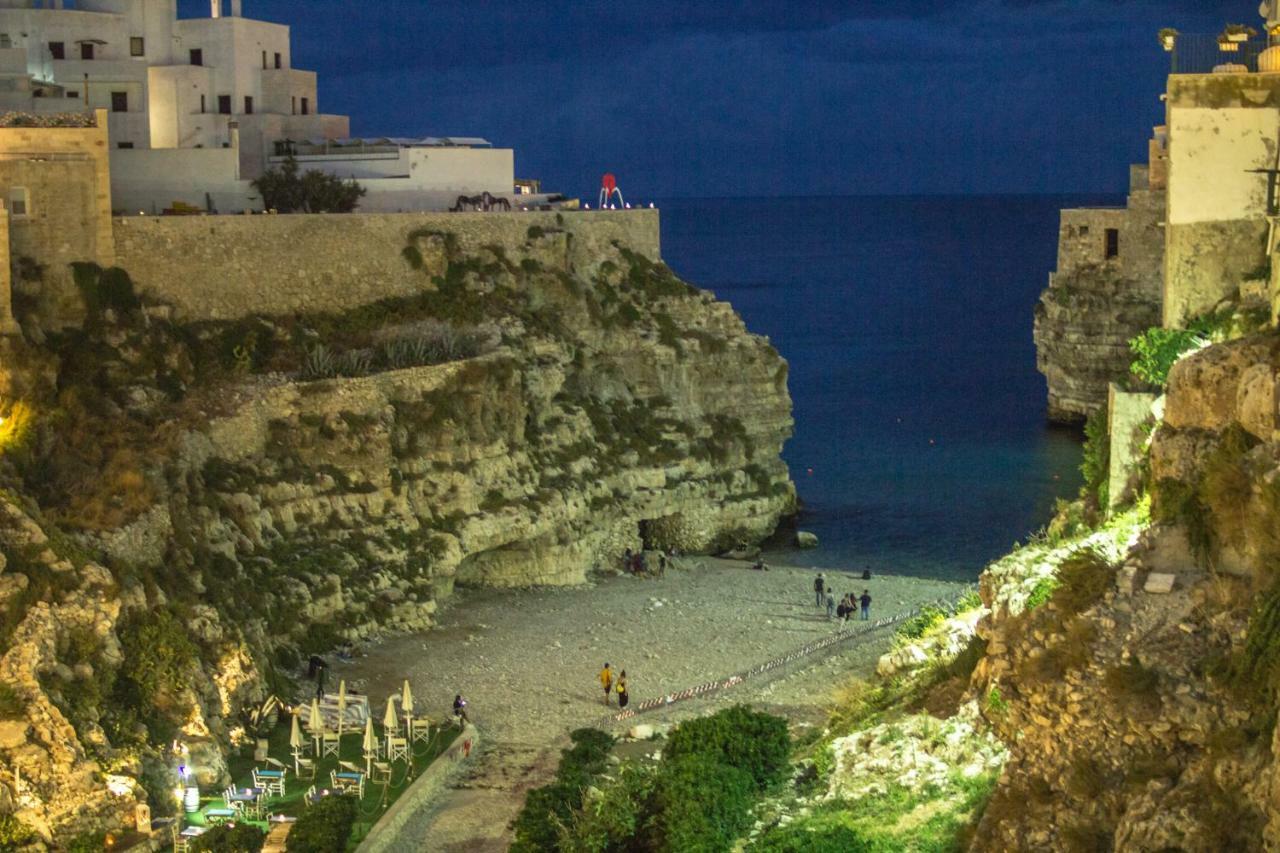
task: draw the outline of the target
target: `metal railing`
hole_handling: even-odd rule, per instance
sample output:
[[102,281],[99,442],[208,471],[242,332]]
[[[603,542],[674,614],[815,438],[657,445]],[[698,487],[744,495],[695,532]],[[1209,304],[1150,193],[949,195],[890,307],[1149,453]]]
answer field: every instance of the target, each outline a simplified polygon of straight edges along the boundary
[[643,701],[625,711],[606,717],[598,727],[605,728],[614,723],[630,720],[642,714],[667,708],[673,705],[733,688],[751,680],[775,673],[784,668],[851,640],[866,638],[889,627],[900,624],[921,615],[925,610],[952,607],[971,589],[967,589],[951,599],[940,599],[922,605],[908,612],[847,628],[751,668],[720,679]]
[[1234,50],[1224,50],[1218,35],[1204,34],[1179,34],[1175,39],[1173,49],[1170,53],[1171,74],[1208,74],[1221,65],[1242,65],[1252,72],[1258,72],[1258,56],[1269,47],[1269,39],[1264,35],[1252,36],[1248,41],[1232,43]]

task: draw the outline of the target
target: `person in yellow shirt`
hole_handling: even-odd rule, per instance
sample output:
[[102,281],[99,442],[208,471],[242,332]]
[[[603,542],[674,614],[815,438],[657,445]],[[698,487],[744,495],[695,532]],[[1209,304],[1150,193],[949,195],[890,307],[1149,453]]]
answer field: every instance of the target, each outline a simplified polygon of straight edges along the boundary
[[604,690],[606,706],[610,705],[610,699],[611,689],[613,685],[613,673],[608,662],[606,662],[603,669],[600,673],[599,678]]

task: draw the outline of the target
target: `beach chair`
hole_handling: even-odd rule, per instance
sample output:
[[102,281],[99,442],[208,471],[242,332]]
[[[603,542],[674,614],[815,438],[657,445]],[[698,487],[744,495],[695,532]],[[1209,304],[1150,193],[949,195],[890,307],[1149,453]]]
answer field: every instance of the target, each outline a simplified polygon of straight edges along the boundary
[[299,779],[315,780],[316,776],[316,763],[313,759],[308,759],[297,756],[295,759],[295,776]]
[[176,821],[171,827],[171,842],[174,853],[187,853],[189,841],[184,837],[180,834],[180,821]]
[[412,744],[423,743],[429,743],[431,738],[431,721],[428,717],[414,718],[410,727],[410,739]]
[[283,771],[287,769],[287,765],[276,759],[268,756],[264,760],[265,762],[270,768]]
[[283,797],[285,792],[285,777],[288,771],[270,771],[264,772],[255,767],[252,772],[255,787],[263,789],[268,794],[275,796]]
[[386,741],[385,745],[386,757],[389,762],[393,762],[399,760],[407,760],[409,756],[409,747],[407,739],[402,737],[389,736],[385,739]]
[[304,807],[309,807],[315,803],[318,800],[317,795],[317,791],[315,785],[311,785],[306,791],[303,799]]
[[392,776],[392,765],[386,762],[374,761],[372,767],[372,771],[370,780],[374,782],[389,783]]
[[339,757],[341,741],[337,732],[325,732],[322,737],[322,745],[321,758],[330,756]]

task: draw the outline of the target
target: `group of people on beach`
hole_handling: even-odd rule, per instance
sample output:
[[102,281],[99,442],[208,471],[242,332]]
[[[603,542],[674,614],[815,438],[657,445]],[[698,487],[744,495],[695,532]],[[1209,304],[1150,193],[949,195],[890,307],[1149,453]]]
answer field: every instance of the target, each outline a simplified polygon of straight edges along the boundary
[[[868,589],[864,589],[860,597],[853,593],[846,594],[837,605],[832,588],[827,582],[823,573],[819,573],[814,582],[815,603],[818,608],[825,607],[828,620],[839,619],[843,624],[860,612],[861,619],[865,621],[870,619],[870,611],[872,599]],[[863,580],[869,579],[870,571],[863,573]]]
[[616,692],[620,709],[625,709],[629,702],[629,696],[627,684],[627,673],[623,669],[616,677],[609,663],[605,661],[604,666],[599,675],[599,680],[603,687],[605,696],[605,706],[611,705],[611,695]]
[[[644,551],[634,552],[628,547],[623,557],[623,568],[626,573],[639,577],[650,573],[649,562]],[[664,578],[668,567],[673,563],[675,555],[674,549],[670,554],[659,551],[655,566],[654,575],[659,578]]]

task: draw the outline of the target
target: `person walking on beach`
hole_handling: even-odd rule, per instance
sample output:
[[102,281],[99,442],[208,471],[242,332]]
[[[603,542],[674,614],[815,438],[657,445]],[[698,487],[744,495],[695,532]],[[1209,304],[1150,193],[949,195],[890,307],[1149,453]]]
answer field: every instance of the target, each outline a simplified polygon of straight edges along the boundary
[[869,620],[870,610],[872,599],[869,593],[869,589],[864,591],[860,598],[861,612],[861,616],[862,620]]
[[456,694],[453,706],[453,711],[455,719],[460,729],[470,722],[466,711],[467,702],[460,694]]
[[629,696],[627,684],[627,678],[626,671],[622,670],[617,681],[616,689],[618,694],[619,709],[626,709],[629,702]]
[[831,620],[835,612],[836,604],[832,588],[828,586],[826,589],[826,597],[827,619]]
[[825,605],[825,579],[823,574],[820,572],[814,582],[815,597],[816,601],[816,606],[820,608]]
[[610,695],[614,680],[613,673],[608,662],[606,662],[599,676],[600,681],[603,686],[606,706],[610,705]]

